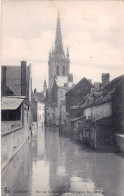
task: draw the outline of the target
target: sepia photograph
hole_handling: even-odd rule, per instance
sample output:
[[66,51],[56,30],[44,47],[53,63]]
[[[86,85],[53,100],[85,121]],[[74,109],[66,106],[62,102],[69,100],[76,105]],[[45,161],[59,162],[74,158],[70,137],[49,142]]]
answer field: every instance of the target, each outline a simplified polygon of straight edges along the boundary
[[2,0],[1,5],[1,110],[1,196],[124,196],[124,1],[118,0],[11,0]]

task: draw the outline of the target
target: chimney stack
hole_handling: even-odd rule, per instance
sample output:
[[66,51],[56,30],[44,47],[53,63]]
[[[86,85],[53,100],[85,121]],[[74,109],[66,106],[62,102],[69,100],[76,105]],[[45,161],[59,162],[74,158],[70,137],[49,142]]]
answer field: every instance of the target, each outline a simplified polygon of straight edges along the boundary
[[21,61],[21,96],[26,96],[26,86],[27,88],[26,81],[26,61]]
[[2,96],[6,96],[7,95],[7,91],[6,78],[7,67],[6,66],[2,66],[2,75],[1,80],[2,78],[1,86]]
[[102,73],[102,86],[104,86],[108,83],[109,83],[110,74],[108,73]]
[[37,91],[37,90],[35,87],[34,91],[34,95]]

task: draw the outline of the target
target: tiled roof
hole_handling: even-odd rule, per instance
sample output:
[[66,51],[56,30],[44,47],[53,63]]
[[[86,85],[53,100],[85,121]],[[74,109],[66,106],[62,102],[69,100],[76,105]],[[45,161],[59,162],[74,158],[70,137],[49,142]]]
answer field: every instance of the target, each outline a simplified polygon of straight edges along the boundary
[[93,86],[89,80],[85,78],[82,78],[78,83],[72,86],[73,87],[69,89],[66,93],[66,95],[71,94],[75,89],[79,87],[80,84],[85,82],[86,80],[91,86],[92,88]]
[[20,106],[24,99],[24,98],[15,97],[11,96],[13,97],[2,97],[1,106],[1,110],[15,110]]
[[45,98],[43,93],[41,92],[36,92],[34,95],[36,100],[40,102],[45,102]]
[[106,102],[111,101],[111,93],[114,93],[118,86],[118,85],[123,78],[124,81],[124,75],[119,77],[118,77],[113,80],[105,85],[106,86],[102,87],[96,91],[89,94],[85,103],[81,106],[78,107],[84,108],[89,107],[93,105],[99,105]]
[[[14,92],[16,95],[21,95],[21,66],[6,66],[7,68],[6,76],[7,82],[7,86],[11,88]],[[28,88],[30,73],[30,66],[27,66],[26,69],[26,74],[27,86],[27,90],[28,92]]]

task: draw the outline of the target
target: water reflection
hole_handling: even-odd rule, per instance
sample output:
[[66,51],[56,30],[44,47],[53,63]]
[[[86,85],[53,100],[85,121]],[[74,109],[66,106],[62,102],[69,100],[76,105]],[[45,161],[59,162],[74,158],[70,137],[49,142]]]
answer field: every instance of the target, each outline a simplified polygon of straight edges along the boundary
[[[31,196],[52,195],[50,196],[59,195],[65,196],[68,195],[78,195],[79,191],[82,195],[89,196],[96,195],[95,192],[98,191],[97,196],[105,195],[106,196],[124,196],[124,160],[122,157],[112,153],[98,153],[86,147],[76,143],[70,139],[65,137],[59,136],[59,131],[53,128],[42,130],[41,128],[38,130],[34,130],[32,140],[22,147],[18,154],[14,158],[9,164],[7,168],[2,172],[2,189],[9,186],[11,190],[9,196]],[[6,195],[3,191],[3,196]]]

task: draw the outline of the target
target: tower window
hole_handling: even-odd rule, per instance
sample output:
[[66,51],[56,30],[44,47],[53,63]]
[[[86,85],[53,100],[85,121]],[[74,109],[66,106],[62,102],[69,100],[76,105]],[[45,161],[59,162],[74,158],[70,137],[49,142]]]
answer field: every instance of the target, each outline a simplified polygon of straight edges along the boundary
[[65,75],[65,66],[63,66],[63,75]]
[[57,64],[56,73],[58,76],[59,74],[59,66]]
[[60,97],[63,97],[63,91],[60,91]]

